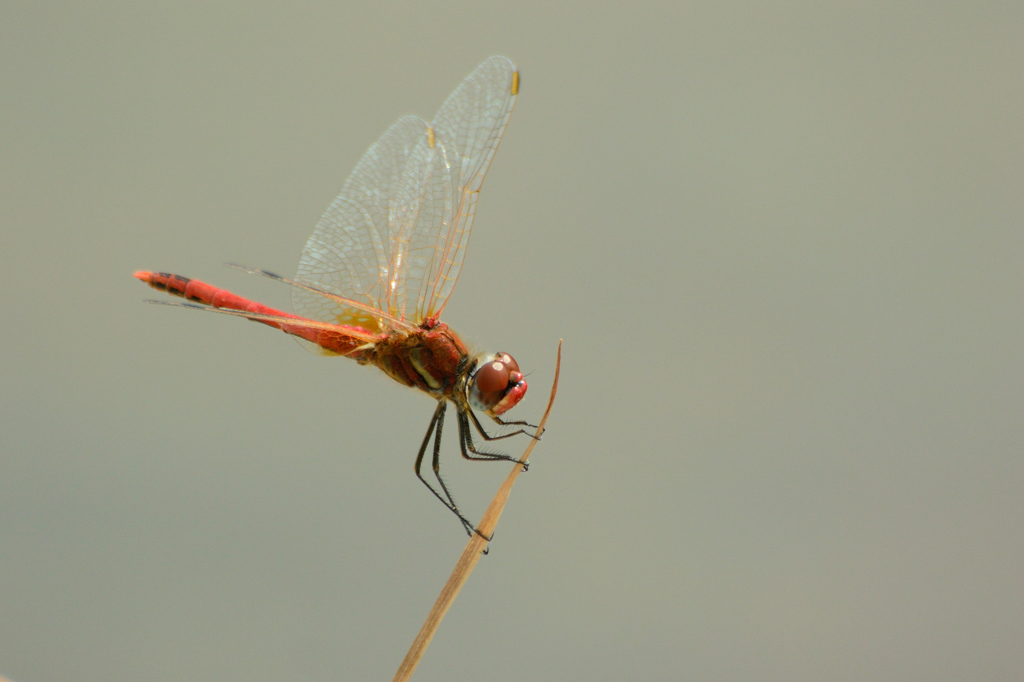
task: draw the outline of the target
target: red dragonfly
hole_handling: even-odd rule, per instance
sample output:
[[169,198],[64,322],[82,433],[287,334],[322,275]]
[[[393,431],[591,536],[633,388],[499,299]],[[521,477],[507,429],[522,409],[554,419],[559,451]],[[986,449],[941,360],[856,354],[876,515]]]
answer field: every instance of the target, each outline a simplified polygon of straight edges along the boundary
[[[486,442],[529,432],[532,424],[500,418],[523,398],[528,386],[515,360],[507,352],[471,356],[461,338],[439,318],[457,281],[470,236],[479,191],[517,99],[519,75],[515,65],[505,57],[493,56],[483,62],[453,91],[430,123],[414,115],[396,121],[364,155],[336,198],[323,215],[305,246],[294,281],[264,270],[235,267],[291,285],[294,314],[282,312],[202,282],[173,274],[139,271],[133,275],[151,286],[194,303],[171,304],[238,316],[271,326],[298,338],[309,349],[325,355],[342,355],[379,368],[399,383],[422,390],[439,402],[415,460],[415,474],[459,519],[469,533],[478,532],[459,509],[441,477],[439,463],[441,434],[448,401],[456,407],[461,455],[468,460],[505,460],[527,465],[508,455],[477,449],[470,424]],[[440,492],[423,477],[420,467],[433,437],[432,466]],[[501,427],[519,427],[496,436],[487,433],[473,410],[480,410]]]

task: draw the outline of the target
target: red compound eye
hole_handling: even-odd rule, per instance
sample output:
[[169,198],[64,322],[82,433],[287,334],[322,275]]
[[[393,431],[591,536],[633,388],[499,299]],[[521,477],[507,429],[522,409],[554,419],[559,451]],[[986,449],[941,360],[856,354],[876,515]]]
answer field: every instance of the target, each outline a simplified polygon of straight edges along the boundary
[[475,383],[479,391],[484,394],[495,392],[502,392],[507,388],[509,377],[509,370],[503,362],[497,361],[492,361],[483,365],[477,372],[475,376]]
[[503,363],[508,368],[509,372],[519,372],[520,370],[516,361],[507,353],[501,352],[503,353],[498,353],[495,359]]
[[520,400],[527,387],[516,362],[508,353],[498,353],[481,364],[472,377],[467,392],[467,397],[474,408],[490,411],[493,409],[495,414],[499,414],[509,409]]

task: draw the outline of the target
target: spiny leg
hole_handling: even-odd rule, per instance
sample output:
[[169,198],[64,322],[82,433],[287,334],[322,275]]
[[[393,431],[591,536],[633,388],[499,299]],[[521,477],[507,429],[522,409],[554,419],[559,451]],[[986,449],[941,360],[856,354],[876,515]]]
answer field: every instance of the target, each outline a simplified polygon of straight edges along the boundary
[[[439,473],[439,458],[442,429],[447,405],[445,401],[439,401],[438,407],[435,411],[416,459],[414,469],[416,475],[427,488],[448,508],[457,516],[469,535],[476,533],[486,540],[491,540],[472,525],[460,512]],[[424,479],[421,473],[422,462],[428,445],[434,435],[434,448],[432,462],[433,471],[444,493],[444,497]]]
[[[536,440],[540,440],[539,436],[530,433],[526,430],[521,428],[511,432],[494,436],[487,433],[483,428],[475,413],[469,410],[468,414],[477,430],[485,441],[499,440],[521,434],[526,435]],[[529,426],[536,429],[536,426],[525,422],[506,422],[497,417],[492,415],[493,419],[502,426],[509,426],[522,425]]]
[[444,400],[439,402],[439,411],[432,458],[432,469],[437,480],[447,500],[446,504],[459,518],[470,535],[472,527],[458,510],[454,499],[440,475],[440,449],[441,439],[447,404]]
[[422,444],[417,455],[414,466],[414,470],[416,475],[426,487],[447,506],[450,504],[440,496],[429,483],[425,480],[421,474],[421,469],[422,461],[431,438],[434,434],[435,427],[443,416],[445,405],[442,401],[435,411]]
[[[526,421],[506,421],[495,415],[490,415],[495,422],[502,426],[523,426],[532,428],[536,430],[538,426]],[[520,431],[535,438],[540,439],[536,436],[530,434],[524,430],[521,429]]]
[[[466,460],[487,461],[507,461],[524,465],[524,472],[529,463],[501,453],[494,453],[478,450],[473,443],[472,434],[467,413],[476,421],[475,415],[470,411],[457,408],[460,436],[460,443],[462,455]],[[505,436],[500,436],[495,438],[488,438],[488,440],[495,440]]]

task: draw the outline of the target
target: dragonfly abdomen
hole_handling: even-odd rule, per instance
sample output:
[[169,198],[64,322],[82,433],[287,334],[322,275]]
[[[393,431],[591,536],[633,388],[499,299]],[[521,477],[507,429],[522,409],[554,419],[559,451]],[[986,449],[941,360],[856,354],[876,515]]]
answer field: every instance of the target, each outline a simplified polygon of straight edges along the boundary
[[199,304],[215,308],[232,310],[295,320],[297,324],[289,324],[283,321],[254,317],[249,319],[265,324],[318,345],[330,354],[338,354],[361,359],[362,352],[356,350],[367,345],[367,337],[372,334],[364,328],[344,325],[333,325],[331,329],[325,329],[326,324],[274,309],[204,282],[169,273],[156,273],[139,270],[134,276],[154,288]]

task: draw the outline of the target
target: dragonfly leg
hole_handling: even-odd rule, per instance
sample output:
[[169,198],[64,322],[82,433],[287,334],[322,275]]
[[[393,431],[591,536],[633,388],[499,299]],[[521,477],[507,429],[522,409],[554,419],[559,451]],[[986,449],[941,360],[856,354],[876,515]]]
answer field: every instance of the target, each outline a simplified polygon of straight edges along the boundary
[[468,410],[459,410],[458,415],[460,438],[460,445],[463,457],[468,460],[485,461],[508,461],[523,465],[525,471],[528,467],[528,463],[505,454],[482,451],[477,449],[474,444],[469,423],[471,418],[485,440],[496,440],[514,435],[515,433],[498,436],[490,436],[484,432],[474,414]]
[[[492,420],[502,426],[522,426],[529,427],[535,430],[539,427],[538,426],[525,421],[506,421],[495,415],[491,415]],[[519,433],[523,433],[537,440],[542,438],[535,433],[531,434],[524,429],[520,429],[509,435],[514,435]]]
[[[536,440],[540,440],[540,437],[522,428],[506,433],[498,435],[489,435],[483,428],[475,413],[470,410],[468,413],[475,427],[485,441],[498,440],[522,434],[526,435]],[[500,426],[529,426],[536,429],[536,426],[526,422],[512,421],[506,422],[497,417],[492,415],[492,417]]]
[[[445,401],[439,401],[439,405],[434,414],[416,458],[414,469],[417,477],[443,504],[457,516],[467,532],[471,536],[475,533],[489,542],[491,538],[484,535],[464,517],[458,509],[439,472],[440,466],[439,460],[442,429],[447,405]],[[432,460],[432,468],[444,494],[443,496],[422,476],[421,469],[423,460],[432,435],[434,439],[434,444]]]

